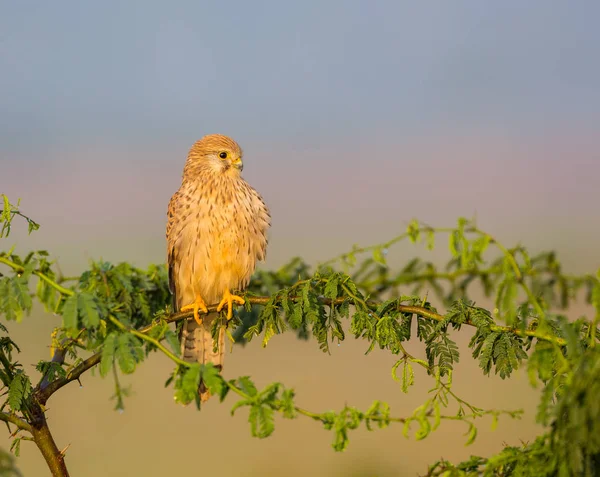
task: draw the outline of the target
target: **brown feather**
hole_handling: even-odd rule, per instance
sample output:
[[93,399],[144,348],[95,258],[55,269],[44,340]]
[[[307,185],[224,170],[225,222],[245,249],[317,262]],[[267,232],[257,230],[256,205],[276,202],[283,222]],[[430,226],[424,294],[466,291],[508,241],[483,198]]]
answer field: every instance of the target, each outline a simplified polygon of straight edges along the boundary
[[[270,225],[269,211],[258,193],[243,180],[236,165],[241,159],[242,151],[235,141],[223,135],[209,135],[195,143],[190,150],[184,170],[181,188],[173,195],[169,204],[167,228],[167,245],[170,289],[173,295],[173,305],[176,310],[195,301],[196,295],[200,295],[207,305],[218,303],[225,289],[238,290],[246,287],[255,268],[257,260],[264,260],[267,243],[266,233]],[[204,324],[198,325],[193,318],[184,323],[180,337],[182,346],[181,351],[183,359],[190,362],[211,363],[222,370],[225,350],[225,329],[220,330],[218,340],[218,351],[213,351],[214,345],[210,330],[217,313],[201,316]],[[201,382],[199,392],[203,401],[209,398],[208,392]]]

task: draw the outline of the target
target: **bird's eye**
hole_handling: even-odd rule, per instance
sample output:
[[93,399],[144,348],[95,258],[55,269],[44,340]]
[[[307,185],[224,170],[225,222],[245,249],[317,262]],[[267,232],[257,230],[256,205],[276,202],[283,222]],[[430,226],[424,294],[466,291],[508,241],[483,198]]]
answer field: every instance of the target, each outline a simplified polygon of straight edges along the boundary
[[219,155],[220,158],[225,159],[226,159],[228,155],[227,152],[221,152]]

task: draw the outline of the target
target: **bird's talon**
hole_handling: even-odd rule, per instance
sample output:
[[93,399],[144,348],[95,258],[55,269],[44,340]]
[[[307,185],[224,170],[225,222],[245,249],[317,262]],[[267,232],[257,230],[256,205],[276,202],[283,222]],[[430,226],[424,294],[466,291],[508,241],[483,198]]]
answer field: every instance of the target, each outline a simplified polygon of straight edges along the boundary
[[191,304],[183,306],[180,310],[182,312],[193,310],[194,314],[194,318],[196,322],[200,325],[202,325],[203,321],[199,316],[199,311],[202,311],[203,314],[207,314],[208,310],[204,301],[200,296],[197,296],[195,302]]
[[232,319],[233,313],[233,304],[234,302],[238,304],[242,305],[246,302],[242,297],[235,295],[231,294],[231,292],[227,289],[224,293],[222,299],[217,307],[217,311],[220,312],[226,304],[227,306],[227,320]]

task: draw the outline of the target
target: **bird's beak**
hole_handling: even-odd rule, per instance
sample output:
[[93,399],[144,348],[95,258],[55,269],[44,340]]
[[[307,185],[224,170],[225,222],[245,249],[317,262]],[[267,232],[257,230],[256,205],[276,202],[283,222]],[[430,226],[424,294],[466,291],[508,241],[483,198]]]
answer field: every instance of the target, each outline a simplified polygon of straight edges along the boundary
[[241,171],[243,170],[243,163],[241,157],[240,157],[232,161],[232,165]]

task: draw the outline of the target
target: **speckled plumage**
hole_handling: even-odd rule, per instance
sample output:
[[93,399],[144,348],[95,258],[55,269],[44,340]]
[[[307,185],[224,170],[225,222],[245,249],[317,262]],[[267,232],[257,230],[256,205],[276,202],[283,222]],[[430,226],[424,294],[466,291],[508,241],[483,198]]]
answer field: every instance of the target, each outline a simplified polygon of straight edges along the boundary
[[[196,142],[190,150],[184,169],[182,184],[169,203],[167,230],[167,246],[170,288],[173,295],[174,308],[179,309],[193,303],[199,295],[207,305],[218,303],[226,290],[240,290],[246,287],[255,268],[256,260],[264,260],[267,246],[266,232],[270,225],[269,211],[261,197],[240,175],[242,150],[235,141],[223,135],[209,135]],[[203,324],[198,324],[192,317],[184,325],[181,337],[183,358],[189,362],[211,363],[222,368],[224,355],[224,328],[220,331],[218,352],[214,352],[210,328],[216,313],[200,316]],[[210,396],[201,384],[200,391],[203,401]]]

